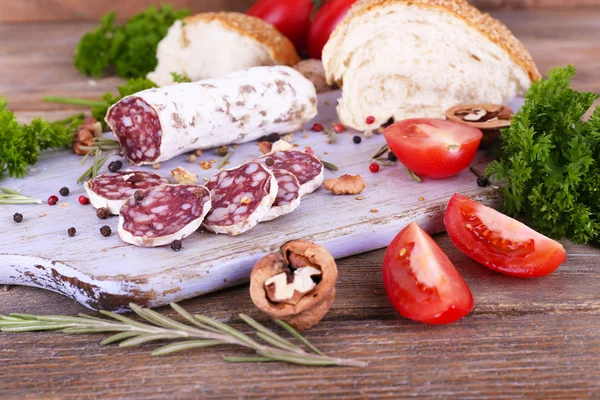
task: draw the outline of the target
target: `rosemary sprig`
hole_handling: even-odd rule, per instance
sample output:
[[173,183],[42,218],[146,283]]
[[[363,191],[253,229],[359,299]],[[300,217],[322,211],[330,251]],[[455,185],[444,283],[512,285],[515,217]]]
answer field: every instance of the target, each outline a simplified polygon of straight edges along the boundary
[[421,183],[422,181],[422,179],[412,171],[409,169],[405,167],[405,168],[412,180],[418,183]]
[[0,194],[0,204],[42,204],[42,200],[27,196],[24,195],[16,191],[6,188],[0,188],[1,193]]
[[[93,156],[93,164],[78,178],[77,183],[81,183],[86,180],[91,179],[97,176],[100,169],[109,158],[120,153],[121,149],[119,142],[117,140],[99,137],[94,138],[94,144],[91,146],[81,146],[80,148],[84,150],[90,150],[84,157],[81,163],[82,167],[90,155]],[[102,156],[104,152],[108,153],[104,156]]]
[[223,168],[230,157],[232,155],[233,151],[228,151],[222,158],[218,164],[217,167],[217,169]]
[[324,127],[324,130],[330,138],[331,142],[334,144],[338,143],[337,142],[337,135],[330,129],[326,127]]
[[371,162],[378,164],[382,166],[395,166],[396,164],[395,162],[391,161],[386,158],[385,159],[381,157],[380,158],[374,159],[371,160]]
[[192,349],[221,345],[231,345],[255,350],[256,356],[223,357],[224,361],[236,363],[245,362],[267,362],[278,361],[311,366],[341,366],[366,367],[368,363],[356,360],[336,358],[324,355],[290,325],[280,320],[274,321],[313,352],[310,353],[262,325],[247,315],[242,314],[238,315],[245,323],[256,330],[256,336],[264,342],[259,342],[246,334],[214,319],[201,315],[192,315],[175,303],[171,303],[171,307],[190,324],[185,324],[148,309],[132,304],[128,305],[144,322],[138,321],[122,315],[107,311],[100,311],[106,318],[100,318],[79,314],[79,316],[64,316],[58,315],[40,316],[25,314],[11,314],[7,316],[0,315],[0,329],[4,332],[60,331],[73,334],[114,332],[113,335],[103,340],[100,345],[117,344],[121,347],[136,346],[161,340],[171,340],[176,342],[154,349],[152,356],[164,355]]
[[386,144],[385,144],[370,158],[372,159],[376,159],[378,158],[389,151],[389,146]]
[[338,171],[339,168],[336,165],[323,160],[320,160],[324,167],[329,170],[334,171]]

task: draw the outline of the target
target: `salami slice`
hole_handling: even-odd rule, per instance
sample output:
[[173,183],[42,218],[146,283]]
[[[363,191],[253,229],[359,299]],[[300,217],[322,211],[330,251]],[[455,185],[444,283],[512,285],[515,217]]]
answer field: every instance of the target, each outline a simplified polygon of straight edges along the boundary
[[[274,161],[268,168],[286,170],[296,176],[300,184],[299,196],[303,196],[313,192],[320,187],[323,181],[324,171],[323,165],[318,158],[314,156],[301,151],[293,150],[279,151],[260,157],[257,161],[267,165],[268,158]],[[268,163],[271,164],[270,160]]]
[[129,198],[121,208],[118,227],[119,237],[125,242],[142,247],[154,247],[168,244],[175,240],[181,240],[195,232],[201,225],[204,218],[211,207],[210,193],[206,187],[190,185],[173,185],[167,184],[148,189]]
[[270,221],[280,216],[288,214],[295,210],[300,205],[301,197],[299,193],[300,185],[297,178],[291,173],[282,169],[271,169],[278,184],[278,192],[275,200],[271,208],[265,216],[262,221]]
[[239,71],[224,77],[189,83],[184,83],[145,90],[122,99],[110,108],[105,119],[119,141],[123,152],[134,165],[151,164],[169,159],[191,150],[211,148],[227,144],[248,142],[274,132],[286,133],[295,131],[317,114],[316,92],[313,84],[292,68],[281,66],[265,67],[257,67]]
[[137,190],[145,190],[160,185],[168,183],[168,180],[154,173],[142,171],[120,171],[113,173],[108,173],[100,175],[86,182],[84,186],[92,205],[96,208],[106,207],[112,215],[118,215],[121,207]]
[[258,224],[266,215],[275,201],[278,191],[277,181],[271,171],[263,165],[257,162],[250,162],[235,168],[222,171],[210,179],[206,186],[210,190],[212,201],[212,208],[204,222],[204,226],[212,232],[233,235],[237,235],[245,232]]

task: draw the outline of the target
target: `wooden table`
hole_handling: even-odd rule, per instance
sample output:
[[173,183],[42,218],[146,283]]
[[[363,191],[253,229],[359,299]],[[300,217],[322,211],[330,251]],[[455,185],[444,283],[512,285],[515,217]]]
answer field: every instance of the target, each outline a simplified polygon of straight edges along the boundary
[[[591,246],[576,246],[564,241],[569,260],[555,273],[545,278],[530,280],[515,279],[494,273],[463,256],[444,233],[435,238],[466,279],[477,304],[473,313],[459,322],[444,326],[428,326],[403,319],[389,303],[380,277],[383,249],[339,261],[338,294],[332,309],[321,323],[307,333],[307,337],[327,353],[370,361],[368,369],[314,368],[271,363],[246,365],[227,364],[221,360],[222,355],[236,352],[220,349],[199,350],[156,359],[150,356],[151,345],[124,350],[97,345],[102,336],[53,333],[0,335],[0,398],[135,398],[316,397],[336,398],[383,397],[470,398],[558,397],[597,398],[600,388],[600,250]],[[86,23],[49,23],[20,25],[0,24],[0,92],[23,120],[40,115],[51,118],[72,114],[72,109],[41,103],[40,98],[46,94],[94,97],[118,84],[117,78],[91,82],[71,68],[71,54],[79,36],[93,26]],[[600,9],[575,11],[505,11],[496,13],[525,43],[544,73],[551,66],[573,63],[580,69],[574,87],[600,92]],[[71,314],[87,311],[80,305],[59,295],[33,288],[13,287],[0,293],[0,314],[19,312],[46,314]],[[181,303],[189,310],[232,322],[237,327],[236,316],[240,311],[267,322],[249,300],[247,285]]]

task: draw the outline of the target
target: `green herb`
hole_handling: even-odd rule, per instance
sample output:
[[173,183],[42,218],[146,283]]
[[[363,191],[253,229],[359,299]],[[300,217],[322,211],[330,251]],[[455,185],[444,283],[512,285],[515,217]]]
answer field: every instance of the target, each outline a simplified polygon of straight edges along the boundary
[[389,151],[389,146],[386,144],[385,144],[370,158],[375,159],[376,159]]
[[6,188],[0,187],[0,200],[0,204],[42,204],[42,200],[31,197],[26,196],[16,191]]
[[528,216],[534,228],[553,238],[567,237],[576,244],[599,240],[600,233],[600,108],[596,109],[589,121],[584,121],[583,117],[598,97],[595,93],[577,91],[570,88],[571,81],[576,72],[573,66],[550,70],[548,79],[535,82],[527,92],[525,105],[513,117],[509,128],[503,130],[501,136],[501,155],[499,159],[491,163],[486,171],[486,176],[492,178],[500,184],[503,197],[503,211],[512,216]]
[[82,74],[99,77],[113,68],[118,76],[125,78],[145,77],[147,73],[154,70],[157,64],[156,53],[158,44],[166,35],[170,26],[177,20],[184,18],[191,13],[186,9],[175,11],[171,5],[164,5],[157,9],[153,6],[134,16],[123,25],[119,26],[115,24],[116,13],[106,14],[101,21],[101,25],[91,32],[85,34],[80,41],[76,49],[74,59],[74,65]]
[[339,168],[336,165],[323,160],[320,160],[324,167],[329,170],[334,171],[338,171]]
[[233,151],[230,151],[226,153],[220,161],[217,166],[217,169],[222,169],[220,168],[224,167],[231,155],[232,155]]
[[158,356],[193,349],[221,345],[231,345],[255,350],[256,356],[250,357],[223,357],[226,362],[252,362],[279,361],[310,366],[343,366],[366,367],[367,363],[358,360],[344,359],[325,356],[294,329],[283,321],[275,321],[312,352],[308,352],[272,331],[248,316],[242,314],[238,315],[245,323],[256,330],[256,334],[263,342],[258,341],[244,333],[214,319],[201,315],[193,315],[175,303],[171,303],[171,307],[188,323],[182,323],[151,310],[130,303],[130,307],[144,322],[138,321],[122,315],[106,311],[99,311],[110,319],[92,317],[81,314],[77,317],[55,315],[41,316],[22,314],[10,314],[10,316],[0,316],[0,327],[3,332],[60,331],[67,333],[114,333],[100,343],[104,345],[119,343],[119,347],[130,347],[161,340],[175,342],[155,349],[151,355]]
[[405,167],[406,170],[411,178],[414,182],[421,183],[422,181],[422,179],[416,174],[411,170]]
[[19,124],[14,113],[6,109],[7,101],[0,97],[0,180],[4,178],[6,174],[11,177],[24,177],[27,173],[27,167],[37,162],[41,151],[48,149],[55,149],[69,146],[72,142],[72,137],[78,125],[82,124],[84,120],[83,114],[78,114],[63,120],[52,122],[39,118],[34,119],[29,125]]
[[330,129],[326,127],[324,127],[324,130],[328,136],[329,136],[332,143],[335,144],[337,143],[337,135]]
[[193,81],[188,77],[184,75],[175,72],[171,73],[171,74],[175,83],[188,83]]
[[[84,165],[89,156],[93,156],[93,164],[78,178],[77,183],[81,183],[86,180],[94,178],[97,176],[100,169],[109,158],[120,153],[121,151],[120,143],[116,140],[99,137],[95,138],[93,146],[81,146],[81,150],[90,150],[84,157],[80,165]],[[108,153],[103,156],[103,152]]]

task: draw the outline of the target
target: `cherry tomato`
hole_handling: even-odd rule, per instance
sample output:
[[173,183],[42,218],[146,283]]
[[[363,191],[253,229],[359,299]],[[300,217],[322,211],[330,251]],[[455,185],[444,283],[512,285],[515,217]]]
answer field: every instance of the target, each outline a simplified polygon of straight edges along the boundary
[[313,6],[312,0],[259,0],[248,10],[247,14],[261,19],[273,25],[293,43],[298,52],[302,52],[306,46],[306,40],[310,24],[310,18]]
[[415,223],[411,223],[394,238],[385,253],[383,264],[383,280],[389,298],[394,306],[403,316],[418,321],[433,324],[440,324],[452,322],[461,318],[469,313],[474,307],[473,297],[469,288],[459,273],[446,255],[432,238]]
[[475,156],[483,133],[478,129],[456,122],[438,119],[410,119],[395,123],[384,130],[384,136],[390,148],[400,161],[409,169],[418,175],[433,178],[447,178],[457,174],[469,166]]
[[317,12],[310,26],[308,33],[308,50],[310,58],[317,59],[321,59],[322,50],[329,38],[331,34],[339,23],[343,20],[349,9],[357,0],[328,0]]
[[448,233],[453,243],[466,255],[491,269],[507,275],[522,277],[537,277],[549,274],[558,268],[566,259],[566,252],[561,244],[537,232],[520,222],[493,209],[471,200],[462,195],[456,194],[451,198],[445,213],[444,222]]

